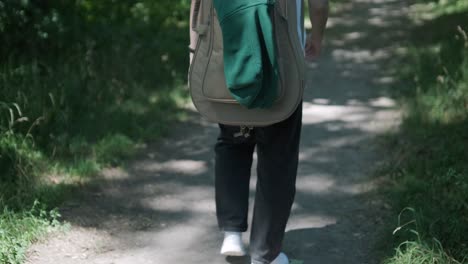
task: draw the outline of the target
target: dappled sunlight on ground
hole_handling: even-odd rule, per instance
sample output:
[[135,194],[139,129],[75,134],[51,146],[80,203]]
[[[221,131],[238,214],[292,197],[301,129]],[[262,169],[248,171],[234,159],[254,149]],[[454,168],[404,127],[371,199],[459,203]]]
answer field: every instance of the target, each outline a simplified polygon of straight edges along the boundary
[[[322,228],[327,226],[336,224],[338,220],[337,219],[336,217],[324,215],[314,215],[306,214],[302,215],[297,213],[297,217],[292,218],[289,222],[289,226],[292,227],[293,225],[294,229],[304,228]],[[289,227],[287,231],[292,230]],[[293,208],[296,209],[297,211],[297,208]]]
[[301,181],[301,179],[300,178],[297,186],[297,190],[300,192],[310,192],[320,194],[325,194],[331,191],[334,186],[336,186],[336,180],[334,180],[329,176],[331,175],[326,175],[320,176],[314,175],[308,176],[304,175],[301,177],[307,177],[307,181]]
[[198,175],[207,172],[208,169],[205,161],[185,160],[172,160],[160,163],[154,162],[143,162],[137,165],[141,170],[152,173],[178,173],[190,175]]
[[185,211],[189,211],[195,214],[209,214],[214,211],[213,194],[213,189],[209,186],[204,187],[200,187],[187,189],[187,191],[182,194],[174,195],[163,195],[155,197],[150,196],[141,200],[142,206],[153,209],[159,211],[172,211],[176,212]]
[[[308,82],[304,97],[304,108],[302,137],[296,199],[286,235],[284,249],[292,258],[302,260],[306,263],[335,264],[371,264],[378,263],[371,250],[376,227],[380,222],[376,208],[369,205],[369,196],[372,190],[371,173],[381,154],[376,152],[374,137],[396,127],[399,123],[400,112],[397,105],[389,96],[388,90],[394,82],[392,75],[381,66],[390,61],[397,47],[406,9],[403,2],[395,0],[358,0],[339,5],[331,18],[323,57],[308,68]],[[214,173],[213,148],[218,132],[217,126],[199,118],[192,107],[187,107],[187,121],[176,125],[171,129],[169,137],[155,144],[151,144],[122,171],[111,172],[98,183],[96,188],[87,191],[79,200],[65,204],[62,209],[65,219],[75,226],[80,226],[102,235],[105,247],[91,246],[86,258],[74,261],[57,252],[55,260],[63,264],[74,263],[113,263],[117,264],[144,263],[247,263],[249,259],[227,260],[217,254],[221,238],[216,226],[214,198]],[[75,242],[74,247],[86,248],[87,241]],[[255,192],[255,167],[254,163],[251,193]],[[35,263],[47,263],[38,256]],[[58,246],[60,239],[49,246]]]
[[347,105],[343,106],[337,105],[320,105],[304,103],[304,116],[303,121],[305,125],[312,124],[323,124],[331,131],[336,131],[346,129],[358,128],[366,131],[373,132],[386,131],[389,127],[382,127],[378,124],[382,123],[382,119],[390,122],[397,119],[398,115],[393,107],[387,108],[388,107],[376,106],[380,103],[377,102],[367,106],[361,105]]

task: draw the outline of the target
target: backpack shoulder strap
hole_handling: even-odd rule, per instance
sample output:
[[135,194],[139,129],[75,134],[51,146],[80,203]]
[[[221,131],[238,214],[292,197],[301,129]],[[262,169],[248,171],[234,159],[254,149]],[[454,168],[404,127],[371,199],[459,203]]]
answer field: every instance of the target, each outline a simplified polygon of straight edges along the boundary
[[195,32],[200,35],[205,35],[209,27],[210,22],[209,11],[208,11],[210,7],[208,6],[211,2],[212,1],[194,0],[192,2],[191,23],[191,29]]

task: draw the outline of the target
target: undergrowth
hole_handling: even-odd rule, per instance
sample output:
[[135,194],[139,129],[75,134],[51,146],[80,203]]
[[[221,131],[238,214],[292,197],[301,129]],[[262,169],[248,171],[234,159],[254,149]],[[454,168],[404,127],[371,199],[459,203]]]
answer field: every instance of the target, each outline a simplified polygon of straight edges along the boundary
[[49,232],[56,230],[61,230],[64,226],[58,220],[60,216],[56,210],[47,211],[37,202],[35,202],[32,207],[21,212],[17,212],[4,207],[3,211],[0,214],[0,263],[17,264],[23,263],[28,247],[39,238]]
[[[399,133],[391,136],[385,146],[393,155],[392,161],[387,170],[389,182],[385,189],[397,212],[401,210],[413,213],[401,215],[401,222],[394,236],[397,247],[392,257],[383,263],[388,264],[423,264],[430,263],[445,264],[468,263],[468,195],[468,109],[468,39],[466,31],[468,27],[468,7],[464,1],[441,2],[425,1],[425,4],[420,4],[414,14],[429,17],[419,22],[412,32],[407,49],[406,66],[400,67],[401,82],[394,92],[407,110]],[[433,11],[421,15],[418,10]]]
[[149,0],[121,1],[108,0],[96,1],[30,1],[0,0],[0,102],[0,263],[21,263],[28,245],[59,225],[59,214],[54,209],[76,191],[92,181],[102,168],[109,166],[124,166],[125,161],[135,153],[136,147],[140,142],[156,140],[166,133],[171,122],[178,120],[183,116],[178,106],[186,100],[184,86],[188,61],[186,50],[189,1]]

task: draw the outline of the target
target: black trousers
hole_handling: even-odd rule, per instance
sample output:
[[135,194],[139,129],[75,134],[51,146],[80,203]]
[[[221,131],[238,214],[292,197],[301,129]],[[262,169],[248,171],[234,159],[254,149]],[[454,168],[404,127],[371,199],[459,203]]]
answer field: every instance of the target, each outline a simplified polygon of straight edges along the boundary
[[216,206],[218,223],[221,230],[228,231],[245,232],[248,227],[247,219],[248,215],[249,185],[254,149],[257,148],[258,163],[257,170],[258,179],[257,180],[254,211],[250,241],[250,250],[253,264],[268,264],[280,253],[285,230],[295,195],[295,186],[298,164],[299,146],[302,123],[302,105],[300,105],[293,115],[284,121],[267,127],[253,128],[248,138],[239,134],[241,128],[233,126],[220,125],[220,135],[215,147],[216,160],[215,169]]

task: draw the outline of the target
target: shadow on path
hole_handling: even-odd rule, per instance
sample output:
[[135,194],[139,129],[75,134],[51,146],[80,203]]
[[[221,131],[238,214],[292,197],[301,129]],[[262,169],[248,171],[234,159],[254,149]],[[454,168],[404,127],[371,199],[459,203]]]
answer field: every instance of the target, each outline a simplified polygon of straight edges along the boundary
[[[400,114],[394,102],[388,96],[387,90],[394,78],[381,67],[389,62],[398,46],[405,21],[405,2],[393,0],[358,0],[350,3],[340,4],[330,20],[325,54],[319,62],[311,66],[308,86],[304,99],[304,113],[297,195],[285,239],[284,250],[293,258],[309,263],[331,264],[338,263],[354,264],[379,263],[372,250],[376,228],[381,224],[380,215],[383,206],[371,201],[372,182],[370,174],[383,153],[377,153],[373,137],[396,127]],[[224,258],[218,255],[221,238],[216,226],[213,181],[213,145],[217,136],[217,126],[201,120],[197,114],[189,113],[189,121],[174,125],[171,136],[154,145],[147,146],[126,169],[107,169],[93,188],[87,188],[79,198],[64,205],[61,211],[65,219],[72,224],[72,231],[36,245],[30,251],[29,263],[113,263],[117,264],[152,263],[249,263],[247,258]],[[255,180],[253,176],[251,189],[253,194]]]

